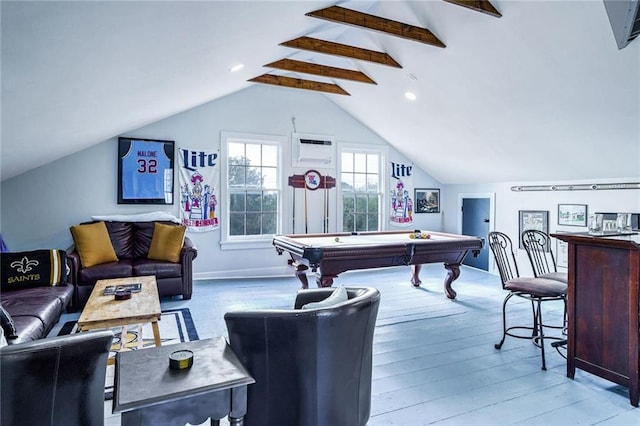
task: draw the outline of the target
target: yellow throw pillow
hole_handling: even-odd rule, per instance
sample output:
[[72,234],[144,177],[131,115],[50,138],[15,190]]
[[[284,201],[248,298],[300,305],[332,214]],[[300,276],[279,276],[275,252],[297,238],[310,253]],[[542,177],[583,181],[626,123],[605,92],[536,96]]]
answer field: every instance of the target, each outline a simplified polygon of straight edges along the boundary
[[180,259],[180,255],[184,241],[186,227],[181,225],[167,225],[155,222],[154,226],[154,230],[147,259],[167,261],[177,263]]
[[70,230],[83,267],[85,268],[105,263],[114,262],[118,261],[118,259],[110,239],[106,226],[104,222],[96,222],[96,223],[72,226]]

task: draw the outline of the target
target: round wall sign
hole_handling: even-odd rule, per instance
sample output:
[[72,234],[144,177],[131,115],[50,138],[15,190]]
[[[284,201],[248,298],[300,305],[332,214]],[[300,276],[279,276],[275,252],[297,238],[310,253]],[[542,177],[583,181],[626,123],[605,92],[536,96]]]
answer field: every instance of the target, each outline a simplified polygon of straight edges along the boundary
[[319,172],[315,170],[310,170],[305,173],[305,185],[307,189],[313,190],[317,189],[320,185],[321,180],[321,176]]

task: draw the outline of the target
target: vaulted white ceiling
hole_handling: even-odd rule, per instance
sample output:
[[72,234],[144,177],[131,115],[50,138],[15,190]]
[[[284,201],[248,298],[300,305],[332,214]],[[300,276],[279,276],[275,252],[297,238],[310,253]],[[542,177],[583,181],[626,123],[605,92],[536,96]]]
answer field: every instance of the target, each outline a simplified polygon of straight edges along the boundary
[[[119,135],[255,84],[246,81],[266,72],[338,83],[352,96],[325,95],[379,135],[442,183],[599,179],[640,176],[640,39],[618,51],[603,3],[599,0],[571,1],[490,1],[502,15],[500,19],[439,0],[417,1],[345,1],[340,6],[430,29],[447,47],[443,48],[308,17],[304,14],[337,3],[328,1],[245,1],[155,2],[73,1],[1,1],[2,87],[1,175],[3,180]],[[403,69],[296,50],[278,44],[304,35],[386,52],[401,64]],[[286,57],[362,71],[376,81],[375,85],[267,70],[263,65]],[[229,73],[229,68],[238,62],[246,65],[239,73]],[[412,103],[403,98],[408,89],[418,96]]]

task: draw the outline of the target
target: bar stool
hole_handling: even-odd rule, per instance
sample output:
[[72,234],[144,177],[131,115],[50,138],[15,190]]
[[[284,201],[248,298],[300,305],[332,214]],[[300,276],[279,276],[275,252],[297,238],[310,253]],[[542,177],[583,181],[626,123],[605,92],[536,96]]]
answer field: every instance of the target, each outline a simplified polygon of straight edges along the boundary
[[[507,336],[530,339],[541,349],[542,365],[542,370],[546,370],[544,339],[545,341],[544,328],[564,329],[564,320],[561,326],[544,325],[542,314],[542,303],[552,301],[562,301],[565,307],[564,311],[566,316],[566,300],[567,284],[560,281],[538,277],[520,277],[510,238],[504,233],[493,231],[488,234],[489,244],[495,259],[500,275],[503,289],[509,291],[503,302],[502,312],[503,320],[503,335],[499,343],[495,344],[496,350],[501,348]],[[506,316],[507,303],[515,296],[531,301],[533,325],[515,325],[507,327]],[[532,333],[527,335],[521,333],[522,329]],[[556,337],[548,337],[554,339],[561,339]]]

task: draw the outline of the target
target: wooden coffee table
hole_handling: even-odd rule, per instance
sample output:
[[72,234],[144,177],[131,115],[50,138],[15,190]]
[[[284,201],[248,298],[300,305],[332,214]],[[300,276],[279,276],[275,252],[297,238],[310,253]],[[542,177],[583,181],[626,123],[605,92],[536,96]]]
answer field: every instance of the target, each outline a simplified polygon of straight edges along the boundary
[[[126,339],[127,325],[139,324],[139,336],[142,332],[142,324],[151,322],[155,345],[161,346],[158,322],[161,316],[161,309],[155,276],[139,276],[137,277],[98,280],[85,306],[77,323],[79,331],[85,331],[97,329],[107,329],[122,326],[121,343],[120,350],[124,350]],[[131,298],[127,300],[115,300],[114,295],[103,295],[105,287],[112,285],[118,285],[141,283],[141,292],[133,293]],[[115,359],[109,358],[109,364],[113,364]],[[142,344],[141,338],[138,345]]]

